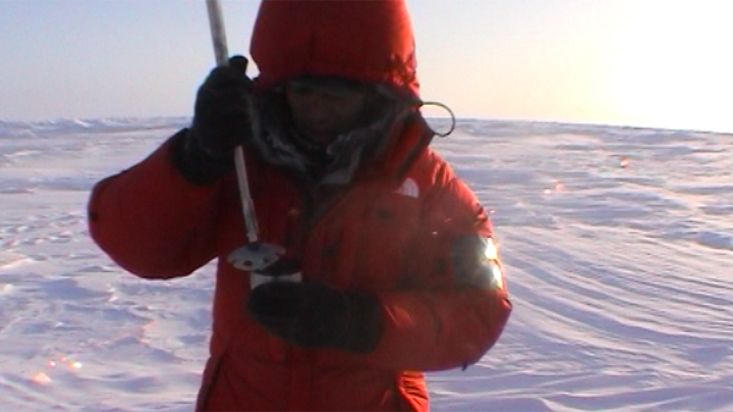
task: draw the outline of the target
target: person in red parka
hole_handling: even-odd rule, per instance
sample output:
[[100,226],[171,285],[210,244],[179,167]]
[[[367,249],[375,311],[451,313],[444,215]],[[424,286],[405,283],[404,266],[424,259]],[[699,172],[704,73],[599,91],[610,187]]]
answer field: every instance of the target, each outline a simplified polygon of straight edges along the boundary
[[[203,376],[196,410],[429,410],[429,402],[423,372],[463,367],[478,361],[498,339],[512,311],[489,219],[473,192],[429,146],[434,134],[421,116],[413,36],[405,1],[262,1],[250,48],[260,73],[252,82],[246,77],[243,57],[232,58],[228,66],[213,69],[197,92],[192,127],[181,130],[145,159],[128,170],[100,181],[93,189],[89,205],[90,235],[115,262],[140,277],[161,280],[189,274],[218,257],[209,358]],[[302,274],[302,282],[270,282],[251,288],[249,272],[235,268],[226,256],[247,242],[233,159],[234,146],[243,145],[261,242],[283,246],[287,258]]]

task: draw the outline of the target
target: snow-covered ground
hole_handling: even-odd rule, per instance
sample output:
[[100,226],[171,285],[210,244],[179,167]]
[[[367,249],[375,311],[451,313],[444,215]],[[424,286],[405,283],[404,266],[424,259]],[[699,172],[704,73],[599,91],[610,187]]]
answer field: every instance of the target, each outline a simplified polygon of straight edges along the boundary
[[[733,135],[563,124],[461,120],[456,134],[434,143],[492,211],[507,268],[508,281],[515,309],[503,337],[482,361],[464,371],[447,371],[428,375],[435,411],[554,411],[615,410],[620,411],[733,410],[733,234]],[[142,281],[116,267],[87,237],[85,207],[91,184],[140,160],[188,119],[168,118],[18,123],[0,121],[0,410],[191,411],[205,357],[209,330],[212,283],[212,265],[187,278],[165,282]]]

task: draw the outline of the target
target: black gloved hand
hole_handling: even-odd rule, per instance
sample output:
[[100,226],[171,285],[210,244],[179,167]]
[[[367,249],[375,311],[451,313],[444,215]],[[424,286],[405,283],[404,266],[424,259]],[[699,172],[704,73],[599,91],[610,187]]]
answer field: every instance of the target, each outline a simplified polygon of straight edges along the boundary
[[250,294],[248,310],[255,320],[272,333],[293,344],[306,347],[332,347],[360,353],[369,353],[376,347],[382,332],[383,315],[376,297],[367,293],[338,290],[317,282],[271,282],[256,287]]
[[229,66],[221,66],[213,69],[198,90],[195,105],[194,116],[191,128],[174,143],[174,163],[187,179],[193,183],[204,184],[212,182],[233,168],[233,152],[235,147],[247,141],[251,135],[251,120],[248,106],[252,88],[252,81],[246,76],[247,60],[244,56],[234,56],[229,59]]

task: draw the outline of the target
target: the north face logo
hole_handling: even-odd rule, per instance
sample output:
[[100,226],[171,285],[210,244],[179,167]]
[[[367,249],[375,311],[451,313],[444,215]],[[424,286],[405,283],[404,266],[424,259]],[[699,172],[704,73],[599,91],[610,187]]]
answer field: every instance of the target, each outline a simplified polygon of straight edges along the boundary
[[394,192],[402,195],[414,198],[419,198],[419,187],[414,179],[408,177],[404,180],[399,188]]

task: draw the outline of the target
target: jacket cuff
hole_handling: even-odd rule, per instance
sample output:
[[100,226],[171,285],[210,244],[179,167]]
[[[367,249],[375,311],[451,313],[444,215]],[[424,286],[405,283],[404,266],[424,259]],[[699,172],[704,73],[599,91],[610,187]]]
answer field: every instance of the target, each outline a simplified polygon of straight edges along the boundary
[[367,293],[355,292],[349,295],[351,312],[349,325],[351,330],[347,333],[348,339],[342,346],[346,349],[353,352],[365,354],[374,351],[380,341],[383,331],[384,320],[381,305],[378,299],[375,295]]

